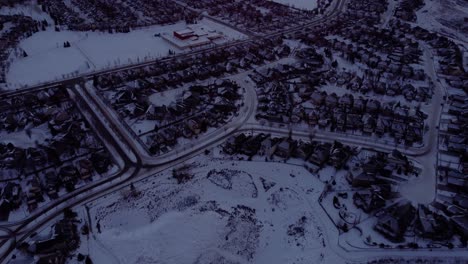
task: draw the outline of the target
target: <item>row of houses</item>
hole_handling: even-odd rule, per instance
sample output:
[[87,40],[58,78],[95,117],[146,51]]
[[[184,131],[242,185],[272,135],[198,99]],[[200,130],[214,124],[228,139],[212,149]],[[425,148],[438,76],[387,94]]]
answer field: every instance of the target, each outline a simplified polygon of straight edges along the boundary
[[263,64],[289,55],[287,45],[282,44],[282,40],[270,39],[263,42],[247,43],[238,45],[224,49],[214,49],[203,54],[194,55],[189,57],[174,58],[169,61],[161,62],[157,62],[150,66],[121,71],[98,76],[94,78],[93,82],[95,86],[102,90],[106,90],[112,88],[117,88],[130,83],[146,90],[153,89],[159,91],[163,91],[175,86],[200,80],[205,80],[212,77],[220,77],[225,74],[231,74],[243,70],[251,69]]
[[[3,121],[0,130],[8,136],[11,134],[15,139],[7,142],[0,142],[0,186],[3,190],[0,196],[0,217],[3,221],[8,219],[10,212],[23,205],[32,211],[43,201],[46,194],[50,199],[56,199],[61,191],[73,191],[78,183],[88,183],[94,175],[103,175],[109,170],[113,160],[104,149],[102,144],[91,131],[74,104],[70,100],[64,89],[53,88],[41,91],[10,96],[1,99],[4,107],[0,115]],[[32,142],[39,136],[40,141]]]
[[[392,153],[382,153],[378,152],[377,154],[370,157],[360,165],[360,170],[354,173],[349,173],[346,178],[351,186],[357,188],[364,188],[368,189],[374,186],[384,186],[397,185],[408,180],[411,177],[418,174],[418,170],[414,166],[412,162],[404,155],[395,149]],[[389,197],[390,188],[380,188],[379,193],[382,197]],[[367,208],[365,211],[369,211]]]
[[[424,205],[415,205],[401,196],[398,189],[403,184],[410,184],[410,178],[419,177],[421,170],[406,156],[397,150],[387,153],[378,152],[371,150],[362,149],[347,165],[350,169],[345,176],[351,188],[353,203],[356,207],[371,217],[376,217],[375,221],[372,225],[373,229],[390,241],[397,244],[401,248],[405,247],[404,242],[409,242],[406,238],[416,236],[434,241],[445,242],[450,241],[458,229],[451,218],[436,208],[434,204]],[[338,197],[347,199],[347,192],[338,192],[338,196],[334,196],[334,202],[335,208],[340,209]],[[349,232],[349,226],[342,221],[338,221],[337,225],[344,232]],[[361,213],[351,210],[348,206],[347,210],[356,215]],[[361,217],[354,224],[359,226]],[[331,185],[328,192],[334,189]],[[412,245],[406,243],[407,247]],[[340,217],[343,217],[340,210]]]
[[[214,0],[195,1],[181,1],[185,4],[174,3],[168,0],[161,0],[150,2],[142,0],[132,1],[124,1],[117,3],[98,2],[89,0],[73,0],[67,4],[60,0],[53,0],[49,1],[39,1],[44,11],[48,13],[57,25],[66,25],[69,29],[82,31],[93,30],[115,30],[119,32],[127,32],[132,28],[160,24],[171,24],[179,21],[194,22],[200,13],[205,12],[233,24],[247,31],[269,33],[276,31],[280,28],[304,23],[310,19],[310,14],[316,14],[318,10],[310,11],[296,9],[271,1],[266,0],[246,2],[238,2]],[[196,8],[198,12],[191,11]],[[190,8],[183,6],[187,4]]]
[[142,117],[148,120],[153,121],[155,126],[153,130],[143,135],[150,152],[154,155],[161,152],[166,152],[171,148],[176,145],[180,137],[189,139],[207,131],[209,128],[218,127],[226,122],[239,108],[238,101],[241,97],[239,93],[239,86],[234,82],[225,80],[206,85],[196,85],[189,88],[180,99],[167,105],[157,106],[150,104]]
[[375,230],[380,233],[388,239],[393,242],[403,242],[405,233],[411,225],[414,220],[416,211],[412,204],[408,201],[404,200],[393,205],[385,209],[384,213],[378,217],[378,220],[374,227]]
[[[397,29],[389,30],[363,24],[355,25],[350,22],[350,25],[336,29],[330,32],[323,34],[323,37],[315,37],[313,43],[318,46],[338,52],[344,59],[353,64],[361,63],[361,67],[365,66],[363,75],[352,72],[347,74],[351,79],[348,80],[338,76],[330,76],[329,81],[335,85],[342,86],[357,92],[368,94],[370,91],[379,94],[391,96],[403,95],[407,101],[418,101],[423,102],[429,100],[432,95],[432,84],[426,81],[426,74],[422,66],[413,66],[419,64],[422,53],[417,42]],[[325,36],[329,34],[334,34],[339,35],[331,38]],[[307,36],[303,36],[300,40],[307,41]]]
[[[367,67],[366,72],[378,77],[382,83],[393,83],[396,81],[400,82],[400,86],[411,84],[410,80],[422,82],[426,79],[426,75],[422,67],[415,67],[414,64],[420,64],[420,59],[422,52],[417,41],[405,34],[405,32],[397,27],[392,27],[388,29],[377,26],[380,21],[382,13],[387,9],[388,1],[381,1],[377,2],[367,1],[350,1],[346,12],[336,21],[322,31],[314,33],[304,33],[296,35],[296,38],[309,45],[315,45],[324,48],[325,50],[329,49],[339,52],[340,56],[347,60],[353,64],[360,63]],[[371,81],[378,82],[378,79]]]
[[198,136],[208,130],[208,128],[221,126],[226,123],[226,117],[225,113],[218,112],[212,108],[197,115],[161,128],[153,131],[143,136],[142,137],[151,154],[154,155],[165,153],[169,151],[178,144],[180,138],[190,139]]
[[138,24],[144,26],[158,24],[170,24],[175,23],[179,21],[185,21],[189,23],[194,22],[198,16],[198,14],[189,9],[177,4],[172,1],[168,0],[149,1],[143,0],[135,0],[131,1],[125,1],[125,5],[142,14],[143,14],[144,18],[139,21]]
[[425,5],[424,0],[405,0],[401,2],[400,2],[398,6],[395,11],[395,17],[407,21],[415,22],[417,20],[416,11],[423,7]]
[[[449,103],[443,108],[449,116],[446,124],[440,126],[439,143],[437,190],[436,200],[432,204],[435,211],[447,217],[453,232],[461,237],[463,242],[468,239],[468,177],[468,136],[467,131],[468,115],[468,102],[467,98],[468,88],[467,74],[463,66],[462,52],[459,46],[451,40],[446,37],[419,27],[410,26],[410,24],[401,22],[397,24],[405,31],[413,35],[417,38],[428,43],[433,48],[434,58],[437,62],[437,70],[439,77],[444,79],[450,94],[447,99]],[[452,157],[456,160],[455,164],[451,164],[444,161],[446,156]]]
[[[364,77],[352,72],[353,77],[359,77],[354,81],[345,83],[343,79],[339,86],[345,84],[347,88],[367,94],[370,90],[378,94],[385,94],[391,96],[404,95],[407,100],[426,101],[432,96],[432,89],[430,84],[426,83],[426,74],[423,67],[413,66],[421,62],[422,51],[417,42],[403,30],[393,25],[389,30],[375,25],[380,22],[380,15],[386,10],[388,2],[384,1],[375,2],[367,1],[351,1],[348,5],[347,13],[333,26],[317,34],[305,34],[297,36],[302,42],[333,50],[339,53],[341,57],[353,64],[359,63],[366,67]],[[370,19],[367,24],[361,21],[370,14],[374,14],[375,19]],[[351,10],[360,10],[354,15],[350,15]],[[335,81],[340,77],[334,76]]]
[[446,37],[433,32],[431,32],[418,26],[413,26],[410,24],[397,20],[392,22],[392,26],[400,30],[405,33],[413,35],[417,39],[424,41],[430,45],[437,58],[437,71],[439,75],[443,76],[449,85],[454,88],[463,90],[467,93],[468,89],[466,74],[463,65],[462,49],[453,41]]
[[48,195],[49,199],[54,199],[58,198],[60,190],[64,189],[69,192],[73,191],[78,183],[85,183],[91,181],[92,176],[97,175],[102,175],[108,171],[112,161],[109,155],[104,151],[99,151],[88,154],[88,147],[95,148],[92,146],[81,145],[81,151],[86,154],[73,155],[68,156],[63,159],[57,158],[63,153],[57,153],[55,148],[51,146],[46,150],[42,148],[35,149],[31,148],[24,150],[10,144],[5,148],[0,144],[0,156],[2,168],[0,171],[4,172],[13,169],[18,171],[16,178],[8,178],[2,175],[0,187],[4,189],[0,196],[0,201],[3,203],[0,218],[2,221],[6,221],[11,211],[16,209],[24,203],[29,211],[33,211],[40,203],[44,201],[44,195]]
[[52,88],[42,90],[37,92],[20,94],[13,96],[0,97],[0,114],[2,118],[7,114],[12,112],[16,112],[33,111],[45,105],[55,105],[59,103],[68,99],[68,95],[66,91],[63,86]]
[[387,10],[388,0],[383,1],[361,0],[352,0],[347,3],[346,16],[344,19],[353,21],[357,21],[361,20],[363,25],[365,23],[371,24],[375,24],[379,22],[381,14]]
[[[52,232],[49,238],[36,239],[29,243],[24,243],[20,248],[25,252],[34,256],[36,264],[64,264],[71,253],[77,249],[80,244],[80,234],[78,230],[78,226],[77,214],[68,209],[67,208],[63,218],[59,220],[53,225]],[[84,263],[93,263],[88,260]]]
[[[429,229],[434,236],[445,234],[457,234],[465,244],[468,238],[468,177],[468,136],[467,132],[468,112],[468,102],[466,98],[468,91],[467,75],[463,66],[462,51],[458,45],[446,37],[419,27],[398,20],[393,22],[396,27],[420,40],[424,41],[430,45],[436,61],[438,76],[446,83],[450,95],[446,99],[450,103],[444,106],[444,110],[450,117],[442,121],[440,126],[438,163],[437,172],[437,195],[430,207],[436,217],[429,216],[420,222]],[[447,156],[455,158],[455,163],[444,161]],[[435,234],[438,229],[433,226],[442,226],[442,231]]]
[[[441,130],[439,150],[440,154],[439,156],[437,192],[436,200],[432,205],[450,218],[450,222],[454,227],[453,229],[459,234],[466,239],[468,238],[468,142],[468,100],[464,91],[458,88],[450,88],[462,92],[449,97],[450,103],[446,112],[451,116],[448,122]],[[455,164],[447,163],[446,156],[455,158]]]
[[395,198],[399,196],[396,186],[406,182],[412,177],[419,174],[419,171],[409,159],[399,151],[395,150],[390,153],[377,152],[363,160],[353,168],[353,172],[348,172],[346,176],[347,181],[355,191],[353,195],[353,202],[356,207],[361,209],[368,214],[373,214],[383,208]]
[[240,154],[250,157],[257,155],[264,156],[266,160],[274,159],[274,157],[285,160],[292,158],[300,159],[306,162],[306,167],[310,170],[315,172],[326,165],[330,165],[340,169],[354,153],[353,149],[338,142],[330,143],[310,142],[299,140],[294,140],[290,138],[282,138],[272,137],[268,134],[247,135],[242,133],[237,135],[230,137],[223,146],[223,152],[229,155]]
[[[272,122],[280,122],[289,123],[291,119],[295,122],[299,122],[302,118],[292,115],[295,110],[294,99],[291,93],[291,87],[294,87],[294,91],[300,95],[306,97],[310,95],[314,87],[322,82],[320,78],[321,73],[327,71],[324,58],[314,48],[306,48],[297,51],[297,56],[301,61],[291,64],[278,64],[272,67],[254,70],[249,76],[256,84],[256,90],[259,103],[256,116],[257,119],[265,119]],[[296,84],[294,81],[289,81],[297,78],[301,78],[301,82]]]
[[312,97],[312,108],[306,107],[304,111],[308,124],[324,128],[329,125],[333,128],[342,131],[356,130],[368,135],[375,134],[381,136],[387,134],[399,141],[403,140],[408,145],[422,141],[423,137],[424,120],[427,115],[416,109],[401,105],[399,103],[385,102],[381,104],[377,101],[372,99],[366,100],[358,97],[355,101],[353,95],[347,94],[339,97],[332,93],[328,95],[324,92],[320,93],[314,93]]
[[457,228],[450,219],[450,215],[442,212],[433,204],[415,206],[410,202],[405,199],[401,199],[398,190],[398,186],[402,184],[409,184],[408,179],[414,175],[419,175],[419,171],[407,157],[403,155],[395,149],[393,152],[388,154],[380,153],[370,157],[361,164],[359,170],[348,173],[346,178],[350,185],[356,190],[353,195],[353,202],[356,207],[363,210],[367,214],[374,215],[377,219],[374,225],[374,229],[389,240],[395,243],[400,243],[404,242],[408,231],[422,238],[429,239],[435,241],[449,241],[455,233]]
[[307,85],[296,87],[295,91],[290,90],[291,85],[283,82],[270,82],[257,87],[258,103],[256,118],[266,120],[270,122],[289,123],[296,123],[305,122],[310,125],[342,131],[360,131],[366,134],[389,135],[399,141],[403,141],[408,145],[422,141],[424,132],[424,121],[427,116],[418,109],[392,102],[381,102],[375,99],[365,99],[361,97],[356,98],[351,94],[338,95],[334,93],[328,93],[314,89]]
[[[145,90],[127,86],[118,88],[117,91],[106,94],[106,98],[115,109],[119,112],[122,117],[139,118],[156,121],[157,126],[163,125],[174,122],[177,119],[184,119],[192,115],[196,112],[200,112],[210,105],[219,109],[224,108],[232,108],[236,100],[240,98],[238,91],[239,86],[235,83],[227,80],[221,81],[206,86],[198,85],[191,86],[186,90],[181,92],[175,97],[173,101],[165,104],[160,104],[157,102],[152,102],[151,96],[157,95],[162,96],[163,92],[154,94],[154,90]],[[178,89],[177,87],[172,89]]]
[[[422,55],[422,51],[419,46],[418,42],[404,35],[399,35],[398,29],[393,30],[362,24],[348,28],[342,28],[336,32],[346,41],[340,41],[333,43],[332,47],[340,50],[348,54],[348,56],[356,55],[360,55],[362,62],[374,67],[376,67],[382,61],[391,65],[399,64],[399,66],[414,63],[419,63],[420,57]],[[386,60],[382,59],[386,56]]]
[[[195,110],[200,111],[200,107],[205,103],[215,100],[221,100],[234,101],[239,98],[237,91],[238,85],[226,80],[222,81],[205,86],[190,86],[188,91],[184,91],[179,94],[180,98],[174,98],[174,101],[163,105],[152,102],[150,98],[157,95],[163,96],[165,92],[171,89],[178,89],[181,87],[167,87],[168,90],[159,91],[155,88],[141,88],[141,86],[122,86],[113,91],[103,92],[105,99],[120,113],[122,117],[126,117],[135,118],[143,116],[147,119],[152,120],[156,120],[163,123],[176,117],[180,119],[184,116],[189,114]],[[224,102],[217,102],[216,105],[222,105]]]
[[263,0],[249,1],[210,0],[192,1],[184,0],[183,2],[193,8],[200,10],[200,12],[206,11],[210,15],[221,19],[243,30],[263,34],[271,33],[284,28],[304,23],[310,19],[312,14],[318,11],[307,11],[294,9],[282,4],[272,1]]
[[[377,95],[385,95],[395,97],[401,95],[408,101],[426,101],[430,99],[433,91],[431,86],[420,86],[416,87],[409,81],[405,81],[401,78],[394,79],[390,83],[387,75],[366,70],[364,77],[360,77],[355,72],[337,71],[327,66],[326,58],[312,48],[296,51],[299,62],[292,64],[279,64],[273,67],[255,71],[250,77],[257,85],[257,92],[259,103],[256,117],[270,122],[289,123],[306,122],[310,125],[342,131],[355,130],[360,131],[366,134],[389,135],[398,141],[410,145],[422,141],[425,115],[419,109],[410,109],[400,104],[386,103],[380,110],[380,102],[375,99],[354,98],[348,94],[339,97],[332,93],[321,92],[331,86],[336,86],[354,91],[361,91],[364,96],[370,89]],[[331,53],[325,46],[325,57],[331,57]],[[424,70],[418,70],[418,74],[424,79],[425,75]],[[369,100],[369,107],[365,106]],[[322,43],[318,45],[326,45]]]
[[446,217],[444,214],[439,213],[430,205],[419,205],[416,207],[406,200],[402,200],[385,209],[379,216],[374,228],[378,232],[391,241],[395,243],[400,243],[405,241],[406,232],[408,231],[422,238],[441,242],[450,241],[453,235],[458,232],[457,222],[460,218],[459,217],[451,218]]
[[[352,71],[348,71],[344,69],[339,71],[332,69],[324,74],[323,79],[332,85],[345,88],[366,95],[370,94],[379,95],[397,96],[401,95],[408,101],[425,102],[432,98],[433,89],[433,85],[426,82],[426,75],[423,69],[416,69],[400,61],[396,62],[384,61],[378,57],[372,58],[372,56],[377,56],[374,51],[369,52],[358,46],[357,48],[351,44],[346,44],[346,42],[335,39],[328,41],[324,39],[324,43],[318,43],[327,50],[330,46],[335,52],[342,52],[343,57],[352,63],[356,63],[360,62],[369,67],[363,74]],[[406,55],[401,54],[398,56],[408,58]],[[365,55],[367,51],[369,55]]]
[[69,30],[87,31],[91,30],[108,31],[112,33],[113,31],[127,33],[133,28],[154,25],[172,24],[184,20],[189,22],[195,20],[198,15],[195,13],[179,5],[167,0],[149,1],[151,2],[141,0],[133,1],[121,1],[117,3],[113,3],[102,1],[80,0],[73,0],[67,3],[61,0],[41,0],[37,2],[42,6],[42,10],[50,15],[56,26],[66,26]]
[[[373,70],[374,75],[379,76],[382,82],[387,79],[391,82],[398,81],[409,85],[411,80],[418,81],[423,81],[427,78],[423,68],[416,68],[410,64],[419,64],[422,53],[417,44],[405,38],[398,40],[392,45],[392,42],[384,42],[385,37],[390,36],[391,33],[385,32],[380,40],[364,39],[355,39],[351,33],[345,31],[341,33],[346,39],[346,41],[336,39],[332,39],[326,46],[331,47],[334,51],[339,52],[343,55],[343,58],[353,63],[361,63]],[[368,41],[380,43],[385,43],[388,47],[384,50],[379,50],[373,47],[368,47]],[[357,36],[364,36],[363,32],[370,32],[379,31],[375,28],[369,28],[364,28],[360,31],[354,30]]]
[[[29,115],[25,115],[19,111],[16,115],[22,117],[21,119],[11,118],[10,114],[6,118],[7,124],[0,128],[7,133],[18,135],[18,142],[11,140],[4,143],[0,144],[0,148],[3,166],[21,168],[22,171],[28,171],[32,167],[37,167],[46,166],[48,161],[58,161],[67,157],[71,154],[74,154],[75,150],[81,147],[94,147],[99,146],[98,142],[94,140],[85,122],[80,117],[75,107],[69,102],[65,102],[56,107],[45,106],[49,111],[40,118],[35,119]],[[31,129],[35,129],[34,134],[41,134],[44,138],[43,142],[36,142],[36,145],[32,144],[22,145],[29,140],[35,140],[31,138],[33,133]],[[21,122],[21,124],[14,123]]]

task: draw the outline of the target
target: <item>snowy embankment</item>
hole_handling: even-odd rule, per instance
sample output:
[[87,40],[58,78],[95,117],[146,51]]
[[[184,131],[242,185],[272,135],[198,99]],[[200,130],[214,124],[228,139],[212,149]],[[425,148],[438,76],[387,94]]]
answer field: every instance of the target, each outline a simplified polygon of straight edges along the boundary
[[286,5],[296,8],[306,10],[312,10],[316,8],[317,6],[317,0],[272,0],[272,1]]
[[[35,85],[40,83],[69,78],[79,74],[151,60],[168,55],[169,51],[182,52],[180,50],[159,36],[159,34],[183,29],[187,26],[185,22],[180,22],[172,25],[160,26],[153,26],[134,30],[129,33],[118,33],[110,34],[106,32],[80,32],[64,30],[56,33],[51,27],[46,31],[41,31],[20,42],[19,48],[27,52],[28,57],[15,57],[13,52],[10,57],[12,62],[7,75],[8,89],[17,89],[27,85]],[[226,35],[224,41],[243,38],[247,36],[221,25],[204,19],[198,22]],[[72,47],[64,48],[64,42],[69,42]]]

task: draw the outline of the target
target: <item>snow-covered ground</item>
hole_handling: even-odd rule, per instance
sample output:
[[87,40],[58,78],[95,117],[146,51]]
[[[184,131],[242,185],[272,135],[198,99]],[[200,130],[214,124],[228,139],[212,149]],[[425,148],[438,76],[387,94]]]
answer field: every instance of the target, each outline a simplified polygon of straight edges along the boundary
[[163,106],[163,105],[167,106],[174,102],[176,102],[181,97],[183,93],[188,88],[184,87],[180,87],[182,88],[177,88],[157,93],[152,94],[149,98],[149,101],[156,106]]
[[316,8],[317,6],[317,0],[272,0],[275,2],[283,4],[297,8],[302,9],[308,10],[312,10]]
[[51,24],[53,23],[53,19],[46,13],[42,11],[41,6],[37,5],[36,1],[33,1],[34,3],[29,3],[24,5],[20,4],[18,4],[13,7],[3,6],[5,7],[0,8],[0,15],[20,15],[29,16],[36,20],[40,21],[45,20],[49,23]]
[[[343,172],[332,169],[318,171],[319,177],[310,173],[301,165],[291,160],[286,163],[277,161],[263,162],[261,158],[250,161],[242,161],[224,156],[216,147],[209,154],[196,157],[175,168],[180,169],[182,165],[193,178],[179,185],[172,175],[172,169],[164,171],[134,183],[135,192],[128,186],[88,203],[90,224],[93,233],[82,237],[81,247],[75,252],[90,256],[97,263],[165,263],[169,264],[200,263],[257,263],[261,264],[306,263],[364,263],[378,259],[400,259],[400,261],[381,263],[417,263],[420,258],[437,263],[455,263],[449,257],[446,261],[439,257],[457,253],[451,257],[466,256],[462,251],[451,252],[383,251],[362,243],[367,238],[355,230],[340,235],[327,214],[334,219],[337,212],[324,212],[318,201],[324,187],[324,181],[336,177],[338,186],[342,186],[349,196],[351,192],[345,186]],[[357,217],[362,221],[361,228],[367,235],[372,234],[371,242],[387,242],[371,229],[375,219],[349,213],[349,222]],[[352,197],[340,201],[350,209],[354,208]],[[322,207],[331,208],[330,199],[325,198]]]
[[45,142],[45,140],[51,138],[51,136],[47,128],[47,124],[44,124],[38,127],[37,127],[10,133],[3,131],[0,132],[0,143],[8,144],[9,143],[13,143],[15,146],[20,147],[25,149],[30,147],[34,147],[38,144],[41,144]]
[[[177,48],[162,38],[154,35],[183,29],[187,26],[184,21],[176,24],[163,26],[153,26],[134,30],[129,33],[118,33],[112,34],[101,32],[78,32],[65,30],[57,32],[50,28],[46,31],[39,32],[20,42],[19,47],[27,52],[27,57],[16,58],[12,55],[10,59],[13,61],[7,74],[8,89],[15,89],[25,85],[32,85],[44,82],[70,77],[77,74],[123,65],[141,62],[169,55],[169,50],[180,52]],[[246,36],[229,28],[207,19],[203,19],[199,23],[208,26],[212,29],[221,32],[225,35],[225,41],[236,39],[245,38]],[[63,44],[67,41],[71,43],[71,48],[64,48]]]
[[428,1],[425,1],[425,6],[417,11],[417,17],[418,19],[417,24],[423,28],[443,34],[460,41],[467,49],[468,36],[467,38],[468,27],[465,20],[468,14],[468,2],[461,0],[432,0]]
[[[88,254],[104,263],[143,263],[337,263],[344,263],[327,248],[323,227],[318,213],[321,209],[316,202],[324,184],[301,166],[287,165],[280,163],[249,162],[222,160],[214,158],[199,157],[188,162],[189,172],[194,178],[180,185],[171,176],[172,170],[166,171],[135,184],[135,188],[140,194],[136,197],[129,196],[129,187],[93,202],[89,204],[93,230],[95,237],[88,240],[101,245],[101,249],[97,254],[82,247],[79,252]],[[101,234],[95,229],[98,222],[100,226]]]

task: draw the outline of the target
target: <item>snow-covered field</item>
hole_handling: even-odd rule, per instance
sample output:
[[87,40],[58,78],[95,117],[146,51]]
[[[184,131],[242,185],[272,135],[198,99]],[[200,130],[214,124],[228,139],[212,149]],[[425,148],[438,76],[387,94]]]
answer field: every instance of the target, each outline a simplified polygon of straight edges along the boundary
[[[322,213],[317,201],[323,187],[322,183],[302,167],[277,163],[230,161],[200,157],[188,162],[189,173],[195,176],[186,183],[179,184],[171,177],[172,171],[164,172],[134,184],[139,196],[135,197],[129,196],[129,186],[121,191],[93,202],[89,206],[95,238],[90,237],[87,243],[99,245],[99,253],[94,245],[89,253],[98,263],[280,263],[343,263],[328,250],[321,218]],[[99,223],[101,234],[96,231],[96,224]],[[88,254],[83,246],[79,251]]]
[[[16,58],[12,55],[12,63],[7,74],[8,89],[15,89],[25,85],[33,85],[42,82],[52,81],[73,76],[73,75],[128,64],[133,64],[160,57],[167,56],[170,50],[180,52],[177,48],[155,34],[184,29],[186,25],[184,21],[176,24],[164,26],[155,26],[134,30],[129,33],[116,33],[112,34],[100,32],[78,32],[65,30],[57,32],[50,28],[46,31],[39,32],[20,42],[19,47],[27,52],[27,57]],[[198,22],[225,34],[225,42],[235,39],[246,38],[243,34],[209,20],[205,19]],[[63,44],[67,41],[71,43],[71,48],[64,48]]]
[[297,8],[307,10],[312,10],[316,8],[317,6],[317,0],[272,0],[275,2],[283,4]]

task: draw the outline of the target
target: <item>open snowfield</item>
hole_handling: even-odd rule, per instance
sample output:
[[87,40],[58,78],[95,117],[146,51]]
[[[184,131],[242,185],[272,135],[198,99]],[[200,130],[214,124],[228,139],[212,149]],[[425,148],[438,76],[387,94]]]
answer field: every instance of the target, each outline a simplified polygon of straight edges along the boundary
[[[189,171],[195,177],[184,184],[178,184],[171,176],[172,170],[164,172],[135,184],[136,189],[140,194],[136,197],[128,197],[128,188],[93,202],[89,205],[95,239],[89,238],[89,244],[100,244],[99,251],[95,248],[88,253],[100,263],[152,263],[278,263],[344,263],[337,256],[328,252],[320,210],[317,201],[323,187],[322,183],[302,167],[276,163],[225,161],[200,157],[189,162]],[[100,225],[101,233],[96,230],[97,221]]]
[[[32,85],[44,82],[70,77],[74,75],[128,64],[133,64],[169,55],[169,50],[180,52],[178,49],[160,37],[155,36],[155,34],[184,29],[186,25],[184,21],[176,24],[164,26],[155,26],[134,30],[129,33],[118,33],[112,34],[101,32],[78,32],[65,30],[57,32],[50,28],[46,31],[39,32],[20,42],[19,47],[27,52],[27,57],[17,57],[12,54],[10,58],[12,63],[7,74],[8,89],[17,89],[24,85]],[[200,23],[225,34],[225,41],[244,38],[243,34],[204,18]],[[64,48],[63,44],[67,41],[71,43],[71,48]]]
[[275,2],[283,4],[297,8],[307,10],[312,10],[316,8],[317,6],[317,0],[272,0]]
[[[364,263],[378,259],[392,259],[396,261],[383,263],[420,263],[422,258],[431,263],[462,263],[467,252],[457,251],[444,252],[414,251],[384,251],[361,244],[365,237],[355,229],[341,236],[318,202],[324,186],[322,180],[330,178],[336,171],[325,169],[319,172],[321,181],[301,166],[277,162],[221,160],[210,156],[200,156],[184,163],[192,179],[180,184],[172,177],[172,169],[134,183],[135,191],[132,197],[129,185],[114,193],[88,203],[90,224],[93,229],[91,235],[82,237],[82,246],[76,253],[89,254],[95,263],[109,264],[122,263],[209,264],[228,263],[282,264],[287,263],[320,264]],[[362,221],[361,229],[373,233],[372,240],[379,242],[381,236],[372,231],[372,217]],[[347,198],[346,204],[352,208],[352,198]],[[331,206],[326,198],[323,205],[327,208]],[[358,241],[357,245],[348,242]],[[446,256],[451,258],[441,259]]]

